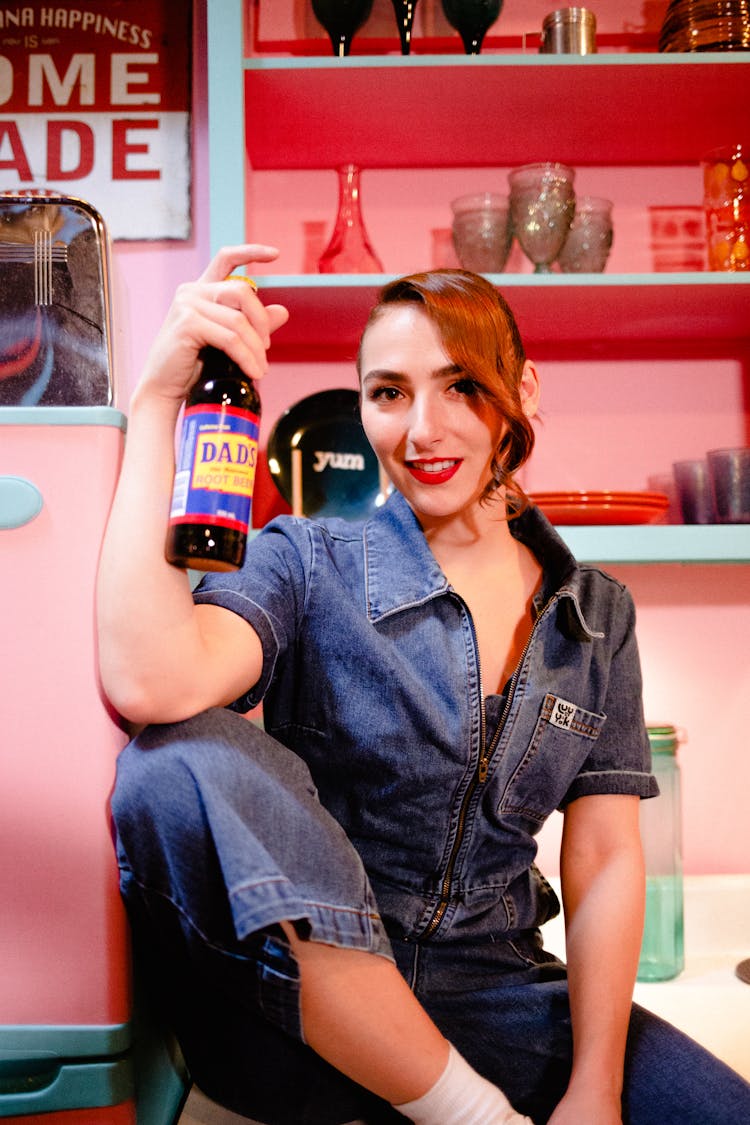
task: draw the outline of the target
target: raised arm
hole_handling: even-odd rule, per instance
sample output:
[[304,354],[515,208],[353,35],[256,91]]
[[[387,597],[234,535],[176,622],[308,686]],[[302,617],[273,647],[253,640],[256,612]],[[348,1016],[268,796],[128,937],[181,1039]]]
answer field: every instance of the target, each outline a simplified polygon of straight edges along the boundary
[[258,680],[261,668],[261,646],[252,628],[237,615],[217,607],[194,605],[186,572],[166,563],[165,543],[174,473],[175,428],[181,405],[199,373],[198,352],[207,344],[226,352],[252,379],[261,379],[266,372],[271,333],[288,319],[282,306],[264,306],[250,285],[224,279],[244,263],[273,260],[278,251],[268,246],[246,245],[221,250],[198,280],[180,287],[148,356],[145,368],[130,402],[125,456],[102,550],[97,587],[98,644],[102,685],[114,707],[127,719],[135,723],[181,720],[209,706],[226,704]]

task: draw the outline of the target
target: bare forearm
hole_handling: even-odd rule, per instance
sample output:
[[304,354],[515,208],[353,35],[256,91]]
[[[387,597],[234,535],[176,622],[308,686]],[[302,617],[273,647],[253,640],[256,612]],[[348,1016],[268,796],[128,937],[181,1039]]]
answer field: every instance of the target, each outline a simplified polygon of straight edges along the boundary
[[125,456],[101,555],[97,593],[100,664],[103,686],[115,705],[136,722],[145,718],[140,713],[151,684],[164,685],[164,675],[175,675],[175,653],[183,653],[189,659],[191,643],[197,643],[194,619],[194,608],[187,575],[166,562],[164,549],[174,468],[174,432],[179,404],[149,393],[139,395],[137,391],[132,400]]
[[641,940],[643,911],[642,870],[637,858],[625,850],[612,858],[594,878],[585,896],[578,903],[567,926],[567,959],[574,1046],[573,1080],[581,1079],[620,1094],[628,1023]]
[[566,807],[561,854],[561,873],[566,925],[567,963],[573,1039],[573,1064],[568,1090],[550,1120],[550,1125],[622,1125],[621,1097],[628,1026],[642,930],[644,891],[643,863],[639,827],[639,798],[627,795],[604,794],[580,798]]

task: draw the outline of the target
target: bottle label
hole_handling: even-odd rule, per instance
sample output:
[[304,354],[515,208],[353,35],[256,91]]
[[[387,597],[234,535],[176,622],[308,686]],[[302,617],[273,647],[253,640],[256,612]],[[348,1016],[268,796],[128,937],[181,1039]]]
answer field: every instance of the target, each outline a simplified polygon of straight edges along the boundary
[[172,523],[204,522],[246,532],[249,526],[252,495],[257,462],[259,418],[245,411],[219,405],[202,404],[186,408],[181,433],[170,516]]

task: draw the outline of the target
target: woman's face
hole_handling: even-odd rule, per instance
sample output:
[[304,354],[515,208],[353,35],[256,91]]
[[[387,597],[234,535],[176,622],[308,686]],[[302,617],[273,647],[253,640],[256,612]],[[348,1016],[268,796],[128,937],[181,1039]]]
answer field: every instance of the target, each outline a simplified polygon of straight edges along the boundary
[[367,330],[362,342],[360,363],[362,423],[381,464],[394,486],[403,494],[425,528],[475,509],[491,474],[491,461],[505,427],[495,410],[479,396],[470,372],[460,370],[446,354],[436,326],[416,304],[406,302],[385,308]]

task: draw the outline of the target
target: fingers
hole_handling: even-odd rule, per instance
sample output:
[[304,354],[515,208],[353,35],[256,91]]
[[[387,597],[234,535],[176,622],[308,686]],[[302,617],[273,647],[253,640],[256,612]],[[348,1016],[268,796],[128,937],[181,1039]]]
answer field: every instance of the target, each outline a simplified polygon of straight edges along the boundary
[[[193,331],[203,342],[224,350],[251,378],[265,375],[267,368],[266,352],[271,343],[271,334],[288,320],[288,311],[281,305],[264,305],[254,285],[246,284],[247,279],[238,273],[228,277],[224,270],[234,270],[251,257],[258,261],[261,257],[274,258],[277,253],[276,248],[244,245],[221,250],[198,281],[181,286],[177,301]],[[202,341],[196,338],[196,346]]]
[[249,261],[271,261],[278,253],[275,247],[247,244],[221,249],[199,279],[179,285],[164,323],[152,346],[142,381],[172,399],[183,399],[198,373],[197,357],[206,344],[223,351],[251,378],[263,378],[268,368],[267,353],[273,332],[287,321],[289,314],[283,306],[275,304],[265,306],[253,286],[246,284],[241,276],[227,280],[228,275]]
[[270,344],[270,325],[267,310],[249,289],[240,283],[241,289],[247,291],[247,295],[229,291],[239,286],[221,282],[212,285],[193,295],[190,313],[190,328],[197,347],[208,344],[224,352],[250,376],[256,378],[264,376],[267,370],[267,349]]
[[263,244],[242,244],[235,246],[222,248],[217,253],[199,279],[206,281],[219,281],[225,279],[228,275],[241,266],[254,262],[271,262],[277,257],[279,252],[276,247]]
[[265,306],[268,317],[270,333],[272,333],[289,321],[289,312],[287,307],[277,304]]

